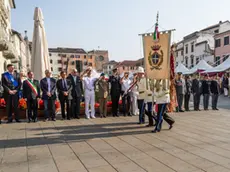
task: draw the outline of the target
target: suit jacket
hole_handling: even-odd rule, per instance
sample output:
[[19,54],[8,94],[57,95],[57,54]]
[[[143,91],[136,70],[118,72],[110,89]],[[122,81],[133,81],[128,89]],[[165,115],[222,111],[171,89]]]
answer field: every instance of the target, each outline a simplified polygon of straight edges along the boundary
[[13,78],[18,82],[18,86],[16,87],[14,87],[13,83],[9,80],[8,79],[5,75],[5,73],[2,74],[2,85],[4,89],[3,95],[5,99],[6,98],[10,95],[9,92],[11,90],[17,90],[17,93],[16,94],[18,95],[21,88],[22,84],[20,77],[18,73],[14,72],[13,74]]
[[104,94],[107,90],[107,93],[109,93],[109,85],[108,81],[103,80],[99,80],[98,83],[99,88],[98,86],[99,90],[98,95],[99,98],[104,98]]
[[38,95],[36,96],[34,92],[33,94],[33,92],[30,86],[29,86],[27,81],[25,80],[23,83],[23,98],[32,99],[40,98],[40,85],[38,80],[33,80],[33,82],[34,86],[38,89],[37,90]]
[[197,79],[193,79],[192,84],[192,93],[195,94],[202,94],[202,88],[201,81],[200,81]]
[[192,83],[191,80],[185,80],[185,94],[187,95],[191,94]]
[[71,74],[66,78],[71,81],[72,88],[71,93],[73,99],[76,98],[80,98],[80,99],[82,98],[83,90],[82,82],[79,76],[76,76],[76,82],[75,82],[73,77]]
[[210,89],[212,94],[219,94],[219,85],[217,81],[213,80],[211,82]]
[[66,79],[67,88],[64,88],[63,85],[62,79],[60,79],[57,81],[57,85],[58,97],[60,101],[65,100],[63,99],[67,96],[64,96],[64,92],[68,92],[68,97],[67,95],[68,100],[72,100],[72,94],[71,96],[72,89],[72,85],[70,80],[68,79]]
[[110,76],[108,82],[110,82],[111,86],[111,88],[110,92],[111,96],[116,96],[120,95],[121,91],[120,77],[119,76],[115,77],[116,76]]
[[[40,86],[42,91],[42,98],[43,100],[47,100],[50,98],[47,96],[48,90],[49,92],[48,88],[48,85],[47,78],[43,78],[40,82]],[[50,78],[50,87],[51,99],[55,100],[56,98],[56,80],[54,78]]]
[[202,94],[210,94],[210,82],[205,80],[203,80],[202,83]]

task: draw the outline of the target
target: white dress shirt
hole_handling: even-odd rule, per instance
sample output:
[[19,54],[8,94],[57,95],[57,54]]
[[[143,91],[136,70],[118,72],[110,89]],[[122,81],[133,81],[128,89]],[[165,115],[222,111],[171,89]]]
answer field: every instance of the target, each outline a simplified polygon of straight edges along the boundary
[[50,78],[46,78],[47,80],[48,88],[48,92],[52,91],[51,90],[51,85]]
[[122,91],[126,92],[124,91],[126,91],[130,88],[131,80],[130,79],[126,79],[124,78],[122,82]]
[[84,86],[85,90],[90,91],[94,90],[94,86],[96,85],[94,85],[96,80],[98,79],[94,77],[83,77]]

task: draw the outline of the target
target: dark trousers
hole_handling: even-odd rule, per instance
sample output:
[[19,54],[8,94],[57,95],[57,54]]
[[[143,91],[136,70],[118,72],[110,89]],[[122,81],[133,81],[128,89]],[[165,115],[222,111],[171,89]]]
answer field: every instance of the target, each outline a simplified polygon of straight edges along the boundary
[[66,117],[65,112],[65,108],[67,112],[67,119],[71,118],[70,117],[71,112],[69,111],[71,111],[70,106],[71,101],[70,103],[71,100],[68,100],[68,97],[64,97],[66,98],[60,99],[59,98],[61,106],[61,110],[62,118],[65,119]]
[[138,102],[139,116],[139,123],[145,123],[145,104],[144,99],[138,99],[137,102]]
[[215,109],[213,110],[217,109],[217,104],[219,95],[217,94],[213,94],[212,97],[212,109]]
[[71,102],[71,110],[72,112],[71,117],[76,118],[80,116],[80,108],[81,98],[77,97],[76,97],[72,99]]
[[160,131],[161,129],[162,124],[163,120],[163,116],[166,111],[167,104],[158,104],[157,120],[156,125],[155,131],[156,129],[156,131]]
[[147,110],[145,110],[145,113],[148,117],[150,127],[151,126],[153,126],[153,118],[156,122],[156,116],[152,113],[154,113],[153,110],[153,106],[152,102],[147,102]]
[[189,111],[189,104],[190,98],[190,94],[185,94],[184,99],[184,106],[186,111]]
[[194,110],[199,110],[200,100],[200,94],[198,93],[197,93],[193,94]]
[[[126,94],[126,95],[122,97],[122,108],[124,116],[126,116],[127,112],[128,114],[129,115],[130,115],[131,105],[131,98],[129,94]],[[121,95],[125,94],[123,93],[125,92],[121,92]]]
[[113,94],[111,95],[112,107],[112,112],[113,116],[117,116],[118,114],[118,109],[119,103],[120,93],[118,93],[114,95]]
[[207,110],[209,106],[209,102],[210,94],[204,94],[203,97],[203,102],[204,110]]
[[184,94],[177,94],[177,98],[179,111],[181,111],[182,110],[182,106],[184,97]]
[[38,104],[37,99],[27,99],[27,103],[28,113],[28,118],[29,120],[33,120],[37,119]]
[[55,100],[51,99],[47,99],[49,100],[44,100],[44,106],[45,110],[44,108],[45,116],[45,118],[48,119],[50,118],[55,119],[56,118],[55,115],[56,117],[55,110]]
[[170,125],[171,125],[176,121],[166,113],[163,114],[163,119]]
[[19,120],[19,116],[18,107],[19,99],[18,94],[14,95],[9,95],[5,98],[6,104],[6,109],[8,117],[8,121],[12,121],[12,110],[14,107],[14,112],[15,120]]

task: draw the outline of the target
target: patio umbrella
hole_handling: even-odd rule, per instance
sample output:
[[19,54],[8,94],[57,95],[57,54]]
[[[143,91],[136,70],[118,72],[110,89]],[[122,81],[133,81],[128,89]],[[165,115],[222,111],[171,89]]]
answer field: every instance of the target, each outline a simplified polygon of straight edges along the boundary
[[36,7],[35,9],[34,18],[34,30],[33,34],[32,51],[32,63],[31,61],[32,69],[33,73],[34,71],[35,78],[39,80],[43,78],[45,75],[45,70],[50,70],[50,64],[48,47],[45,30],[44,25],[44,20],[42,12],[40,8]]

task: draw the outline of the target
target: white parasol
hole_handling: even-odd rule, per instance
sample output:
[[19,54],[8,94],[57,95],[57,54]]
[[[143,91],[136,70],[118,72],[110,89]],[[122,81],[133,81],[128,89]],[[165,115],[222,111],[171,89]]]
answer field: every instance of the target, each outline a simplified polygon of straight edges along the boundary
[[50,64],[48,46],[44,25],[44,20],[42,12],[40,8],[36,7],[35,9],[34,18],[34,30],[33,34],[32,51],[32,63],[31,61],[32,68],[31,68],[34,73],[36,79],[42,79],[45,75],[45,70],[50,70]]

